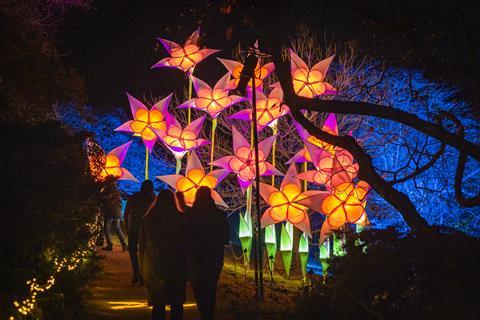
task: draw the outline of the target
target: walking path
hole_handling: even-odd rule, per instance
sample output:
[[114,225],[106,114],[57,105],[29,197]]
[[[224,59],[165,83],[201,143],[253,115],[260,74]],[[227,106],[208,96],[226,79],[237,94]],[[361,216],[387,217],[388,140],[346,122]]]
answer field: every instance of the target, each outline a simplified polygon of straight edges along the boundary
[[[143,286],[130,284],[132,273],[130,267],[130,262],[128,252],[122,252],[120,246],[117,245],[113,251],[99,251],[99,255],[105,255],[105,259],[101,261],[103,271],[99,279],[92,283],[90,287],[92,295],[88,301],[86,307],[88,316],[87,320],[148,320],[151,316],[151,309],[146,306],[145,289]],[[187,301],[184,306],[185,308],[185,319],[200,319],[197,309],[190,284],[187,289]]]
[[[254,294],[253,269],[244,269],[243,262],[235,260],[232,256],[227,254],[224,267],[219,280],[217,295],[216,320],[241,320],[246,319],[250,320],[271,319],[292,319],[292,293],[303,284],[300,280],[286,280],[278,275],[274,275],[275,283],[269,280],[269,275],[265,273],[265,299],[262,303],[256,300]],[[91,297],[86,301],[87,320],[149,320],[151,316],[151,309],[146,306],[145,289],[142,285],[130,285],[132,274],[128,252],[122,252],[120,245],[116,244],[113,251],[98,251],[99,255],[106,257],[100,261],[103,271],[99,278],[90,285]],[[187,300],[184,305],[185,311],[185,319],[200,319],[191,286],[187,284]]]

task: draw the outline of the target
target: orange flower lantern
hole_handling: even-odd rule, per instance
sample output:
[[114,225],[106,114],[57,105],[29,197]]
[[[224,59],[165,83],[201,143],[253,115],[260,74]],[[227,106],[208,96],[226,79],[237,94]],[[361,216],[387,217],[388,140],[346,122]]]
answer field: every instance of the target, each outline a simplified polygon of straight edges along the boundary
[[133,120],[128,121],[114,130],[116,131],[131,132],[135,136],[140,136],[149,152],[151,152],[155,143],[157,140],[157,136],[152,129],[154,129],[160,132],[165,132],[167,127],[167,115],[168,111],[167,109],[173,94],[171,94],[154,105],[150,110],[141,102],[127,93],[131,109]]
[[247,98],[234,95],[228,95],[229,91],[228,86],[230,77],[230,73],[227,73],[217,82],[213,89],[203,81],[191,75],[191,77],[195,90],[197,94],[197,98],[190,99],[178,107],[181,108],[195,108],[207,112],[214,120],[220,113],[220,112],[229,107],[236,104],[247,100]]
[[[257,90],[256,110],[257,108],[257,130],[261,130],[267,126],[274,127],[277,123],[279,118],[289,112],[288,106],[282,104],[283,100],[283,92],[281,88],[275,88],[269,93],[268,99],[263,92]],[[228,117],[234,119],[252,121],[252,109],[244,109]]]
[[200,29],[198,29],[192,33],[185,43],[183,47],[176,43],[171,41],[160,38],[158,38],[159,41],[169,53],[170,57],[165,58],[153,65],[152,68],[167,67],[176,68],[188,73],[192,73],[195,66],[205,58],[219,51],[214,49],[200,49],[199,44]]
[[104,168],[101,174],[103,179],[110,175],[114,176],[118,180],[128,180],[138,182],[138,180],[126,169],[121,167],[132,141],[130,141],[114,149],[108,153],[105,157],[104,164]]
[[260,183],[260,194],[270,207],[264,213],[261,220],[262,227],[281,222],[287,221],[310,236],[311,235],[310,224],[307,210],[310,209],[317,211],[321,210],[319,206],[323,199],[328,196],[328,192],[315,190],[303,191],[299,179],[296,178],[297,173],[295,163],[292,163],[289,168],[282,182],[280,190],[268,184]]
[[370,189],[369,185],[365,181],[360,181],[356,184],[350,182],[346,182],[336,187],[332,195],[327,196],[322,202],[321,206],[321,210],[327,217],[326,221],[332,229],[337,229],[341,227],[346,223],[357,223],[365,214],[366,197]]
[[316,64],[310,69],[302,59],[292,50],[290,50],[291,62],[291,73],[295,92],[300,96],[311,98],[326,94],[335,94],[336,90],[332,85],[324,81],[325,76],[334,57],[333,55],[324,60],[323,60]]
[[185,171],[185,175],[181,175],[177,174],[173,175],[158,176],[157,178],[166,183],[177,191],[182,192],[184,195],[186,204],[191,207],[194,202],[196,193],[199,188],[203,186],[209,187],[212,191],[212,196],[216,204],[226,207],[229,207],[223,200],[221,196],[213,189],[218,185],[229,172],[228,170],[222,169],[215,170],[209,173],[205,173],[205,170],[201,162],[194,151],[191,153],[187,162],[187,166]]

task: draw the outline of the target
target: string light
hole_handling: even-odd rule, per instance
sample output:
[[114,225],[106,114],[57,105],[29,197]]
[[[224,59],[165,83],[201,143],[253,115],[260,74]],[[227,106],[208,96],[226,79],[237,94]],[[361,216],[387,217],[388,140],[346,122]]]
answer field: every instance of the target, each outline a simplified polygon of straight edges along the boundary
[[[35,308],[38,294],[49,290],[55,285],[55,276],[62,271],[72,271],[78,268],[91,253],[94,249],[96,240],[96,236],[98,229],[97,225],[93,223],[87,223],[86,226],[90,229],[92,236],[88,241],[86,249],[80,249],[76,251],[68,258],[65,257],[60,259],[58,257],[53,260],[53,272],[44,284],[40,284],[36,278],[26,281],[26,284],[29,289],[30,296],[21,301],[14,301],[13,304],[19,314],[25,316],[33,312]],[[8,318],[10,320],[14,320],[15,318],[13,315]]]

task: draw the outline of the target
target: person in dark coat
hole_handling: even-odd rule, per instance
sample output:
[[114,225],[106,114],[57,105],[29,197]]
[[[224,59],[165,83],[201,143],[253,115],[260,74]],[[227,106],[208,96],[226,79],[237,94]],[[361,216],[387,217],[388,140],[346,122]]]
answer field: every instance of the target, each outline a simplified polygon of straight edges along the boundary
[[120,222],[122,213],[121,211],[122,203],[120,193],[117,187],[114,177],[111,175],[106,177],[104,184],[100,192],[100,198],[101,210],[104,221],[104,232],[107,244],[102,250],[106,250],[113,251],[113,246],[111,234],[112,228],[118,236],[122,246],[122,250],[125,251],[127,247],[125,237],[120,227]]
[[171,319],[183,319],[183,304],[185,300],[186,274],[187,270],[186,261],[184,215],[177,210],[174,193],[168,190],[164,190],[159,193],[154,204],[148,211],[146,215],[142,218],[139,237],[139,258],[141,274],[147,291],[148,305],[153,306],[152,313],[152,320],[166,319],[165,307],[168,303],[171,307]]
[[218,279],[224,263],[224,246],[228,244],[230,240],[230,235],[228,221],[224,212],[217,208],[211,195],[211,189],[207,187],[200,187],[197,191],[195,201],[192,208],[187,210],[186,219],[187,233],[190,237],[188,244],[188,261],[190,269],[190,275],[197,304],[202,319],[207,320],[214,319],[214,314],[216,299],[216,292]]
[[189,207],[186,205],[185,198],[183,192],[178,191],[175,193],[176,199],[177,207],[179,211],[183,213],[186,212]]
[[139,191],[128,198],[124,213],[124,217],[128,236],[128,249],[133,271],[133,276],[131,282],[133,284],[142,283],[142,280],[140,276],[138,260],[138,240],[141,220],[154,201],[155,197],[153,182],[149,180],[144,180]]

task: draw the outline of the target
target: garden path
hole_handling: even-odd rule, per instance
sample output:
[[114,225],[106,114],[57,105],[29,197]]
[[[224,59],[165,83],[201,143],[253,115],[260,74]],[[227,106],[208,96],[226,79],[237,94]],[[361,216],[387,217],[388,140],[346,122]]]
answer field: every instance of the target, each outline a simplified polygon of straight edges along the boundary
[[[98,279],[90,285],[91,297],[88,299],[86,308],[88,317],[87,320],[146,320],[150,319],[151,309],[146,306],[145,290],[144,286],[130,284],[131,276],[130,262],[128,252],[122,252],[121,247],[117,245],[112,252],[104,251],[99,251],[99,254],[106,257],[100,261],[103,270]],[[188,284],[187,293],[187,301],[185,304],[185,319],[200,319],[191,287]]]

